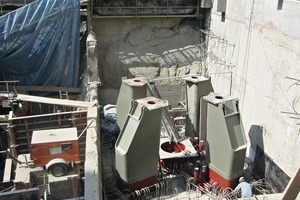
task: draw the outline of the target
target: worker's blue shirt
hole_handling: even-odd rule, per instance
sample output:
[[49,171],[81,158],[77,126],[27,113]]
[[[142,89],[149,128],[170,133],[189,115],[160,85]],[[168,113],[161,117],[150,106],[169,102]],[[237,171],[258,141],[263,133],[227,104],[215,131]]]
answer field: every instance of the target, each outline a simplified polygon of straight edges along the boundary
[[247,197],[252,197],[252,189],[250,184],[246,182],[243,182],[239,183],[235,189],[235,190],[239,190],[240,188],[242,195],[242,197],[249,198]]

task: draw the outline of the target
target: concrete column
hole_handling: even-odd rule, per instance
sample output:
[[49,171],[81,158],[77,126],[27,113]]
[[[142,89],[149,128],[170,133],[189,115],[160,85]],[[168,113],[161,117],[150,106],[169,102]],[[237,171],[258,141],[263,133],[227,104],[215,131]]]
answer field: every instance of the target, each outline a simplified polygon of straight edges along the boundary
[[117,102],[117,122],[119,126],[120,129],[122,129],[125,120],[128,114],[131,107],[131,101],[137,99],[143,98],[147,96],[147,79],[143,77],[139,77],[139,78],[126,79],[122,81],[122,83],[119,94]]
[[227,0],[218,0],[217,8],[217,12],[226,12],[227,2]]
[[213,5],[212,0],[201,0],[201,2],[200,7],[203,8],[212,8],[212,3]]
[[98,74],[98,60],[96,52],[96,49],[97,41],[95,33],[91,31],[88,35],[87,38],[86,44],[87,52],[87,65],[88,83],[93,82],[100,82],[100,80]]
[[198,76],[191,76],[193,77],[188,77],[183,79],[186,81],[186,102],[187,106],[186,127],[186,135],[192,137],[198,137],[199,129],[199,113],[201,113],[200,106],[200,99],[204,96],[208,95],[211,92],[213,92],[213,88],[211,84],[210,77]]
[[85,191],[84,193],[85,199],[102,199],[102,192],[103,190],[101,182],[102,182],[101,158],[100,139],[100,127],[99,120],[100,116],[98,107],[88,107],[88,124],[91,125],[87,128],[86,135],[86,144],[85,167]]
[[238,99],[230,96],[215,93],[211,93],[203,98],[203,101],[207,101],[207,141],[208,145],[206,151],[206,160],[209,165],[209,177],[219,183],[223,188],[230,187],[235,187],[238,182],[238,179],[243,171],[246,151],[247,143],[246,137],[238,108]]
[[155,98],[156,97],[148,97],[132,101],[130,112],[128,114],[120,134],[116,142],[116,168],[118,172],[121,183],[127,188],[133,191],[157,183],[157,163],[159,159],[160,138],[162,111],[163,108],[168,106],[167,101]]
[[[13,116],[13,112],[11,110],[9,113],[8,121],[9,125],[7,126],[8,130],[8,142],[10,149],[10,153],[11,153],[13,157],[17,158],[18,156],[18,154],[16,148],[16,141],[15,139],[16,137],[13,126],[14,126],[12,122],[13,122],[12,120]],[[16,162],[14,159],[14,163],[16,166]]]

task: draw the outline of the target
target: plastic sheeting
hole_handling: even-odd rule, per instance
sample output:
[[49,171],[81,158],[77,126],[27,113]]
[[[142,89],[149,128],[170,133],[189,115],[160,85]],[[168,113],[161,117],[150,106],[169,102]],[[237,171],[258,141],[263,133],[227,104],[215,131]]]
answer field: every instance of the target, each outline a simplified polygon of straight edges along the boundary
[[45,86],[70,87],[77,87],[78,82],[79,64],[80,40],[80,0],[39,0],[1,17],[0,18],[0,80],[19,80],[18,85]]

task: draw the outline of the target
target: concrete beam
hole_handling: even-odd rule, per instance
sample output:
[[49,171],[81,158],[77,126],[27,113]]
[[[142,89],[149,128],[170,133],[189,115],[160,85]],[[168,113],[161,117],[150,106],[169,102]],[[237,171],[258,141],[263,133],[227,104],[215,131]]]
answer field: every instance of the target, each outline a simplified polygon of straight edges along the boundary
[[97,43],[97,39],[95,33],[93,32],[89,32],[86,43],[87,53],[87,62],[88,78],[88,83],[95,82],[100,82],[100,80],[98,74],[98,60],[96,50]]
[[218,0],[217,8],[217,12],[226,12],[227,0]]
[[202,0],[201,3],[200,7],[203,8],[212,8],[212,3],[213,5],[212,0]]
[[86,134],[86,144],[85,167],[85,191],[84,193],[85,199],[102,199],[102,185],[101,183],[102,179],[101,160],[100,137],[100,121],[98,120],[100,117],[99,111],[97,107],[89,107],[88,110],[88,124],[92,123],[88,128]]
[[[60,87],[42,86],[21,86],[17,85],[16,87],[15,85],[16,91],[17,93],[30,92],[36,91],[51,92],[56,92],[61,91],[73,93],[79,93],[81,92],[81,88],[65,87]],[[14,89],[12,85],[9,85],[8,89],[10,90],[8,91],[14,91]],[[6,89],[6,87],[4,86],[0,86],[0,91],[5,91]]]
[[[18,94],[19,95],[15,98],[21,101],[26,101],[31,102],[42,103],[46,104],[59,105],[73,107],[92,107],[94,103],[82,101],[69,100],[65,99],[59,99],[44,97],[34,96],[30,95]],[[0,94],[0,95],[7,96],[7,94],[5,93]]]

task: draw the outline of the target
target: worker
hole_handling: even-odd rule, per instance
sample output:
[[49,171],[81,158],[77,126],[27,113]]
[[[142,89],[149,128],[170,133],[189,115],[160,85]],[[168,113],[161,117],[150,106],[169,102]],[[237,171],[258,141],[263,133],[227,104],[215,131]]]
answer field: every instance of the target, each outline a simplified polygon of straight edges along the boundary
[[240,177],[239,182],[239,183],[235,189],[235,191],[241,190],[241,194],[242,198],[247,198],[252,197],[252,189],[250,184],[246,182],[244,177]]

